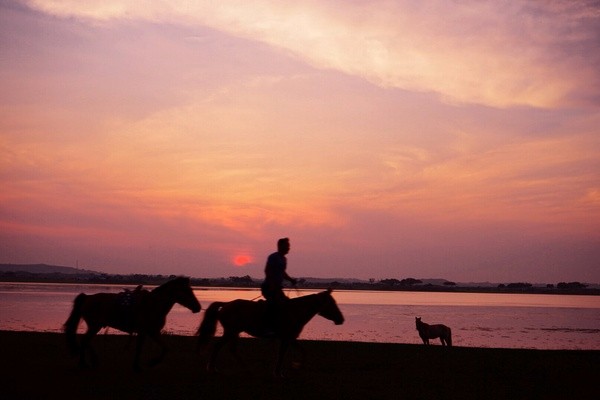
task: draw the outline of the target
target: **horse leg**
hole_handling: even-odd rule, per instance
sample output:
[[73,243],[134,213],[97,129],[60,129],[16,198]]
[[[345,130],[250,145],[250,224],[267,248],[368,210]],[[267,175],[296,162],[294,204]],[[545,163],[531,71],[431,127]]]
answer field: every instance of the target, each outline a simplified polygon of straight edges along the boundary
[[125,348],[126,350],[130,349],[131,343],[132,345],[134,338],[134,334],[132,333],[130,333],[128,334],[129,338],[126,344]]
[[227,343],[228,339],[225,335],[224,335],[215,342],[214,346],[207,364],[207,371],[210,372],[215,372],[217,371],[215,366],[216,362],[217,356],[222,347]]
[[88,326],[88,328],[82,339],[81,343],[79,365],[80,368],[87,368],[86,357],[86,351],[90,353],[90,359],[92,368],[98,366],[98,358],[96,353],[94,349],[91,344],[93,337],[97,334],[101,327]]
[[228,338],[229,343],[230,343],[229,347],[233,356],[242,367],[246,367],[247,365],[246,361],[241,357],[238,351],[239,336],[237,335],[233,335]]
[[294,340],[292,343],[296,349],[297,349],[300,354],[299,361],[293,361],[292,363],[292,367],[296,369],[299,369],[304,365],[306,357],[306,352],[305,348],[298,340]]
[[441,340],[443,345],[450,347],[452,346],[451,338],[450,334],[446,334],[442,336],[441,335],[440,340]]
[[161,350],[158,356],[151,359],[149,363],[150,366],[153,367],[160,363],[165,357],[168,350],[168,349],[161,335],[159,334],[154,334],[156,335],[151,335],[151,337],[159,346]]
[[141,357],[141,351],[146,338],[146,334],[139,333],[137,338],[133,366],[134,371],[139,372],[141,371],[140,361]]
[[274,372],[275,377],[278,378],[283,378],[283,364],[284,358],[290,343],[290,341],[286,339],[281,339],[281,342],[276,364]]

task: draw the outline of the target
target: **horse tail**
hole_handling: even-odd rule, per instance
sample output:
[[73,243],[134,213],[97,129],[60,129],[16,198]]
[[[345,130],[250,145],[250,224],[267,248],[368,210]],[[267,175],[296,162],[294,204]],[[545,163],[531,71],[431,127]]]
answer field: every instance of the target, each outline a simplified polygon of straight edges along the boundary
[[452,335],[451,328],[448,327],[447,330],[447,344],[450,348],[452,345]]
[[69,317],[65,323],[63,329],[66,335],[67,345],[72,354],[76,354],[78,351],[78,346],[76,338],[76,334],[77,330],[82,314],[82,307],[86,299],[86,295],[82,293],[75,298],[73,308]]
[[198,343],[199,347],[205,345],[215,334],[217,326],[218,318],[218,312],[225,303],[223,302],[213,302],[205,311],[204,318],[198,329],[196,334],[199,335]]

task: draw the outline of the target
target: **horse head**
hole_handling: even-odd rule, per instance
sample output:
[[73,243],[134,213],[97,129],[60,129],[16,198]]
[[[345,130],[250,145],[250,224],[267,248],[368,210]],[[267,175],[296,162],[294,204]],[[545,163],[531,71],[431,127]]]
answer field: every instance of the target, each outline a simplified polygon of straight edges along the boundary
[[320,308],[318,314],[319,315],[329,320],[333,321],[336,325],[340,325],[344,323],[344,318],[335,300],[331,294],[333,289],[329,289],[325,291],[318,294],[319,298],[321,299]]
[[180,277],[173,280],[173,285],[172,294],[175,302],[189,309],[194,313],[198,313],[201,309],[201,305],[194,294],[190,284],[190,279],[186,277]]
[[423,326],[423,322],[421,321],[421,317],[415,317],[416,329],[418,330]]

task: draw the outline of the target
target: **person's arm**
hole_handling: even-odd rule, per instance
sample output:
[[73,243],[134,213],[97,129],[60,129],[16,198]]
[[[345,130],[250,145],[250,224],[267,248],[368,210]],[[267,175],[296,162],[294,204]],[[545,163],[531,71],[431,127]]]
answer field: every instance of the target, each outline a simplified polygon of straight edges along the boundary
[[283,276],[285,280],[288,280],[294,287],[297,283],[297,281],[296,279],[289,276],[285,270]]

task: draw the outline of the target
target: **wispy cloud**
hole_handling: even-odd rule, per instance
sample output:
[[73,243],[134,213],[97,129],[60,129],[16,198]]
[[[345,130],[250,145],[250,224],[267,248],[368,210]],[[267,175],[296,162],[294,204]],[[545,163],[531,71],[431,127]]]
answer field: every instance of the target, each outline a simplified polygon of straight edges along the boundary
[[251,274],[261,275],[263,258],[279,235],[292,236],[297,250],[293,255],[303,274],[370,277],[408,275],[465,279],[448,265],[464,265],[463,271],[477,271],[483,280],[498,275],[510,259],[514,279],[547,275],[540,267],[550,261],[561,280],[597,276],[598,222],[600,218],[598,75],[598,7],[591,2],[459,1],[180,1],[31,1],[28,8],[0,1],[0,32],[2,36],[0,133],[0,253],[7,262],[71,262],[74,255],[90,263],[134,271],[226,275],[238,250],[259,260]]
[[587,103],[598,104],[600,57],[598,53],[600,14],[596,2],[584,1],[563,2],[499,1],[383,1],[357,2],[304,0],[287,2],[266,0],[258,1],[172,1],[168,2],[95,0],[83,2],[72,0],[30,0],[29,5],[53,15],[84,18],[89,21],[105,23],[113,19],[126,20],[138,19],[191,26],[207,26],[237,36],[266,43],[276,47],[318,68],[332,69],[363,78],[376,85],[401,89],[437,93],[449,102],[477,103],[498,107],[521,105],[547,107]]

